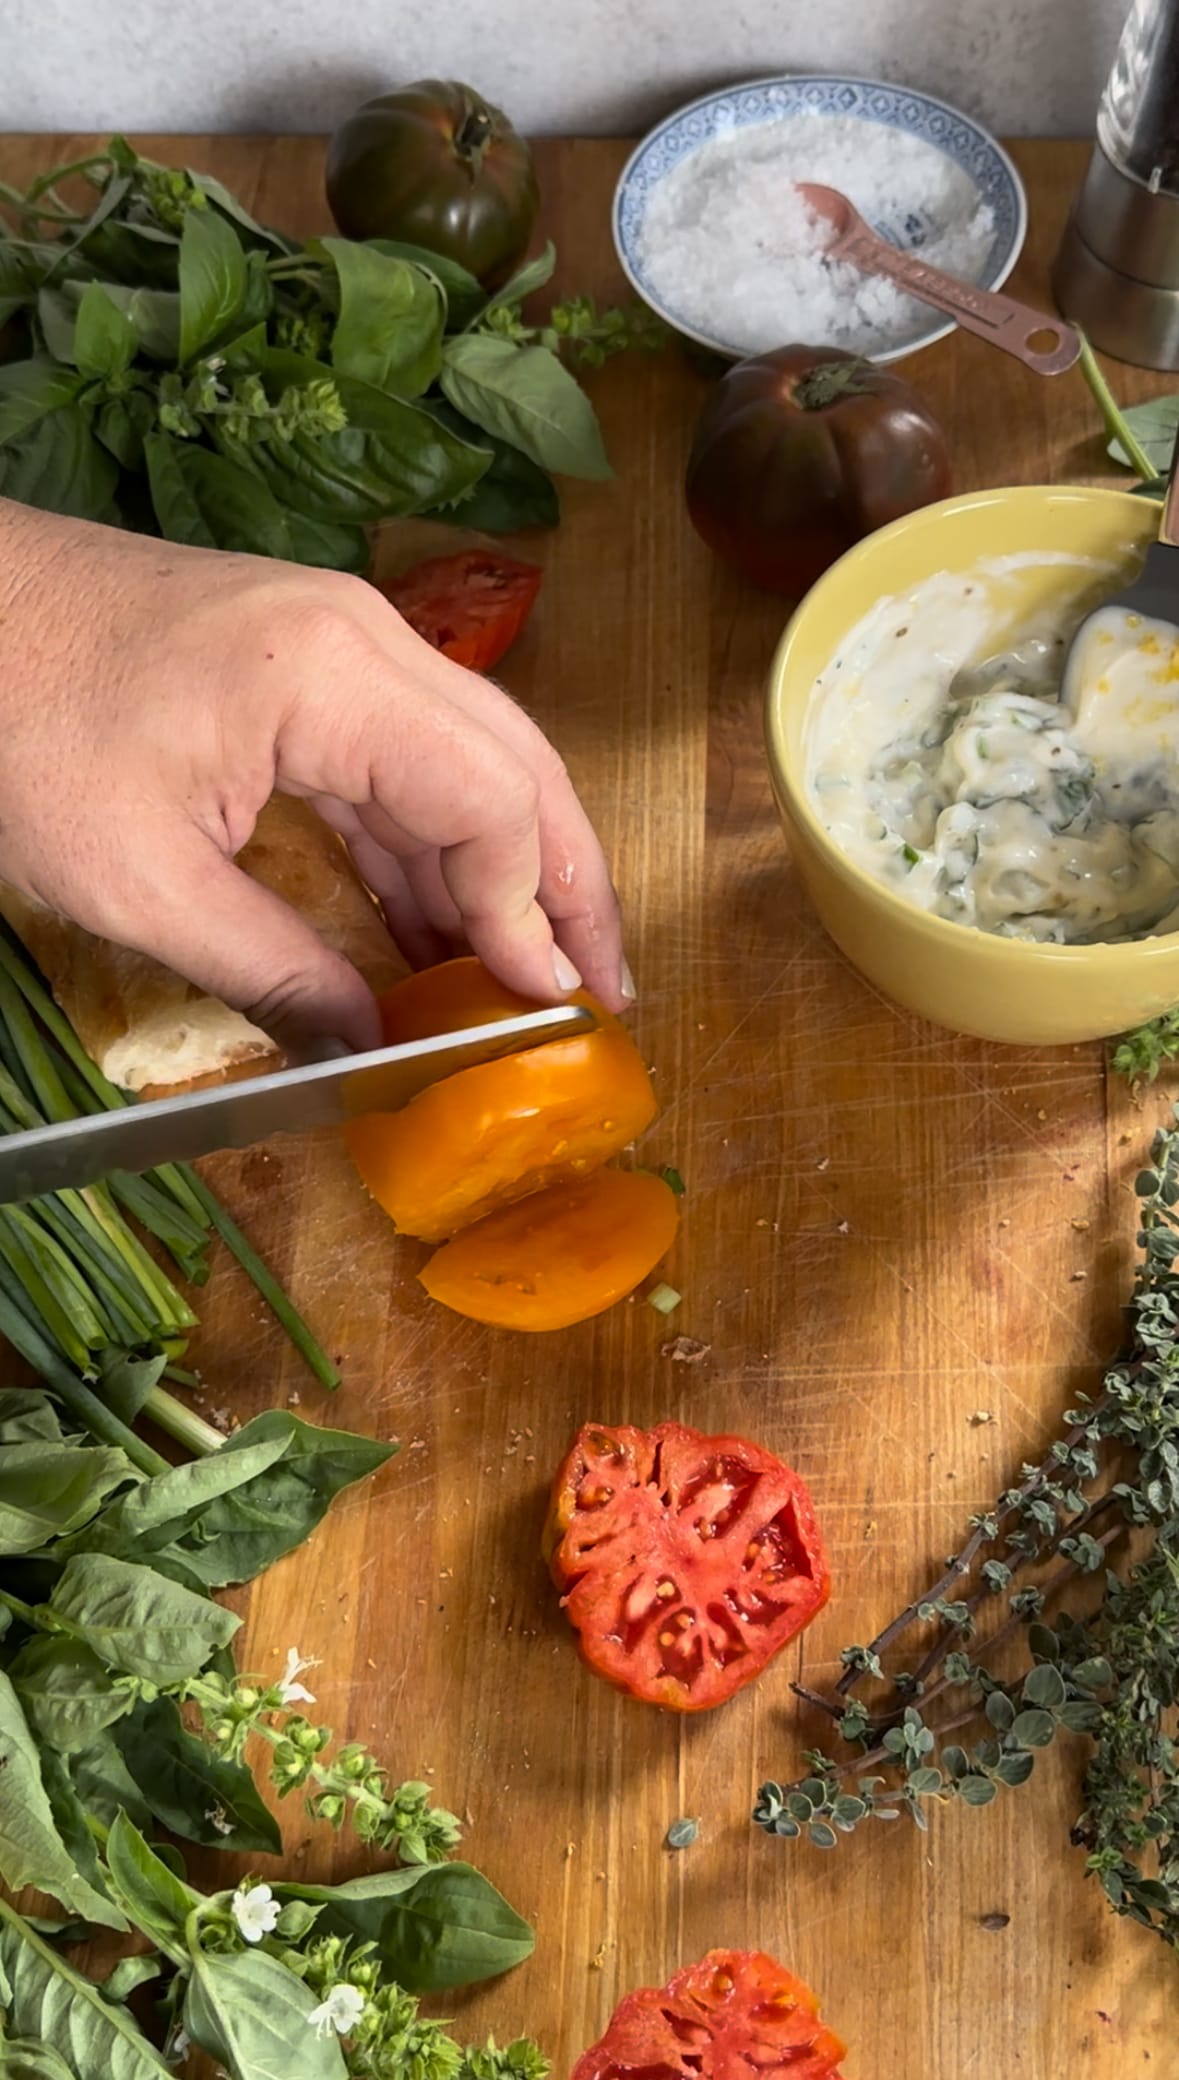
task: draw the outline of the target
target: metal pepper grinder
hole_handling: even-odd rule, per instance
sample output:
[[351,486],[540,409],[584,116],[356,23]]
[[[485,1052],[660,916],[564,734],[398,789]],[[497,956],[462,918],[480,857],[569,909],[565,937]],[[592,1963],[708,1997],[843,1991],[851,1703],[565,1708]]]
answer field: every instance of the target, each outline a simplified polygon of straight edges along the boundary
[[1053,289],[1061,311],[1081,326],[1096,347],[1130,364],[1163,370],[1179,369],[1179,0],[1133,0],[1115,60],[1099,106],[1096,145],[1055,262]]

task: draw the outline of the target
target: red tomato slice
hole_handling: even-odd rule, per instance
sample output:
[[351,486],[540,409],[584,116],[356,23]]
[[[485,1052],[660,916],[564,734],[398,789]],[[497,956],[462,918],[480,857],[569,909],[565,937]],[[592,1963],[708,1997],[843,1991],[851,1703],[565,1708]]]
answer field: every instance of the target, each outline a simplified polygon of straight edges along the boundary
[[432,559],[416,565],[383,587],[387,597],[420,636],[447,657],[475,671],[490,672],[519,636],[530,615],[543,575],[539,566],[478,550]]
[[595,1671],[636,1698],[681,1712],[704,1710],[721,1703],[754,1677],[822,1608],[831,1589],[827,1563],[809,1495],[798,1475],[768,1451],[737,1436],[707,1436],[672,1421],[648,1430],[590,1424],[580,1431],[554,1482],[545,1537],[545,1554],[585,1658]]
[[819,2019],[817,1998],[806,1985],[765,1953],[718,1950],[676,1974],[663,1989],[643,1988],[626,1996],[616,2009],[601,2039],[578,2059],[569,2080],[685,2080],[804,2080],[839,2080],[836,2069],[847,2048]]

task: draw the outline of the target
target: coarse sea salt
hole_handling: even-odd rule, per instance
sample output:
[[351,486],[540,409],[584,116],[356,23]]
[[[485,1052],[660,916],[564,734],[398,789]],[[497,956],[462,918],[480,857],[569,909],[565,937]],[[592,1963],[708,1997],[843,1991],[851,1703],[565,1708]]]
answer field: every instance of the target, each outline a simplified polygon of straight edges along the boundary
[[822,256],[829,231],[791,184],[804,179],[831,186],[846,194],[873,227],[948,273],[979,280],[994,238],[994,214],[968,175],[936,147],[903,131],[869,121],[807,113],[720,134],[689,155],[652,191],[639,236],[638,257],[643,278],[671,316],[693,330],[748,354],[793,342],[830,345],[870,355],[899,346],[938,324],[938,315],[882,278]]

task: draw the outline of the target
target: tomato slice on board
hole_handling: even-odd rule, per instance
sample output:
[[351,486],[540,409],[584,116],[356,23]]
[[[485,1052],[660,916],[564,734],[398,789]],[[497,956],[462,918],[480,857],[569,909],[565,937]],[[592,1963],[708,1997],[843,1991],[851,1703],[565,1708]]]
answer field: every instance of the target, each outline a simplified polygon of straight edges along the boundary
[[672,1421],[649,1430],[589,1424],[579,1432],[553,1483],[544,1551],[585,1659],[595,1671],[636,1698],[678,1711],[700,1711],[720,1704],[760,1673],[776,1653],[811,1621],[825,1603],[831,1588],[826,1559],[809,1494],[798,1475],[770,1452],[735,1435],[707,1436]]
[[662,1179],[647,1173],[600,1169],[590,1177],[551,1187],[487,1217],[437,1250],[418,1277],[430,1296],[457,1312],[490,1325],[527,1331],[556,1330],[591,1318],[633,1291],[663,1257],[674,1238],[679,1216],[677,1197]]
[[483,550],[470,550],[421,562],[381,587],[390,601],[421,637],[446,656],[475,671],[490,672],[520,635],[531,613],[543,576],[540,567]]
[[[581,992],[574,1001],[590,1004],[601,1022],[595,1031],[457,1073],[421,1093],[398,1113],[371,1115],[348,1126],[345,1141],[363,1182],[402,1232],[439,1242],[500,1208],[552,1184],[594,1171],[650,1124],[657,1109],[651,1082],[638,1050],[622,1024]],[[381,1000],[383,1037],[389,1045],[514,1015],[532,1006],[496,981],[477,959],[465,958],[419,972],[393,987]]]
[[836,2069],[847,2048],[820,2020],[816,1996],[804,1983],[763,1952],[716,1950],[675,1975],[663,1989],[643,1988],[626,1996],[616,2009],[601,2040],[584,2052],[574,2067],[569,2080],[780,2080],[840,2080]]

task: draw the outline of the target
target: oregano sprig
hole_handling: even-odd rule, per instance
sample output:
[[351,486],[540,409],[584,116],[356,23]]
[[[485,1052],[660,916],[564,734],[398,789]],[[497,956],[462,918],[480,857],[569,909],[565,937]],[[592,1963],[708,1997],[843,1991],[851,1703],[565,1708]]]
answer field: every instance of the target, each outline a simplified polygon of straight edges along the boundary
[[[1128,1315],[1128,1342],[1092,1400],[1084,1397],[1045,1456],[971,1523],[969,1537],[938,1580],[867,1645],[848,1646],[833,1696],[799,1693],[830,1716],[852,1756],[841,1761],[816,1748],[805,1756],[809,1775],[793,1783],[763,1782],[752,1817],[766,1831],[828,1849],[865,1819],[910,1817],[924,1828],[931,1807],[957,1802],[981,1806],[1031,1778],[1038,1754],[1064,1732],[1086,1736],[1093,1746],[1073,1838],[1113,1907],[1179,1946],[1179,1752],[1172,1729],[1179,1691],[1179,1110],[1177,1106],[1137,1178],[1140,1259]],[[1179,1018],[1140,1031],[1119,1050],[1118,1064],[1131,1074],[1150,1073],[1179,1046]],[[911,1668],[891,1672],[886,1657],[921,1627],[933,1632]],[[1090,1577],[1104,1592],[1089,1615],[1089,1599],[1045,1622],[1064,1590],[1076,1591]],[[1024,1666],[1008,1675],[1003,1651],[1018,1639]]]

